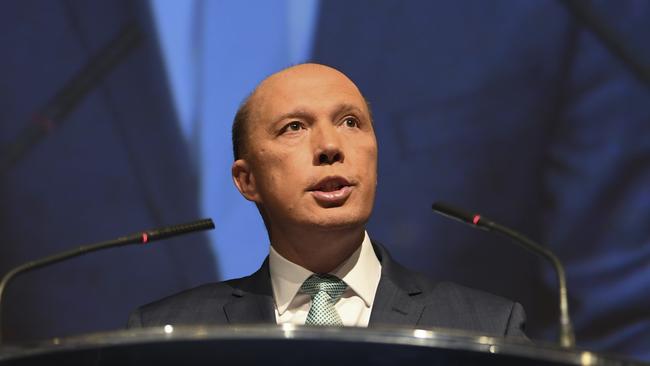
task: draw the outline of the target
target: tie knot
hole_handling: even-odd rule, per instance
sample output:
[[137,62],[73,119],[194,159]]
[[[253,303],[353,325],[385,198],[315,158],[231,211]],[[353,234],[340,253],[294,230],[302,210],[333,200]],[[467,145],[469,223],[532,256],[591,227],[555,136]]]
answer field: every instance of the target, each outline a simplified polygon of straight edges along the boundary
[[337,277],[329,274],[318,275],[320,274],[314,274],[307,279],[301,286],[301,291],[309,295],[313,298],[319,293],[323,292],[327,293],[332,300],[338,300],[348,287],[346,283]]

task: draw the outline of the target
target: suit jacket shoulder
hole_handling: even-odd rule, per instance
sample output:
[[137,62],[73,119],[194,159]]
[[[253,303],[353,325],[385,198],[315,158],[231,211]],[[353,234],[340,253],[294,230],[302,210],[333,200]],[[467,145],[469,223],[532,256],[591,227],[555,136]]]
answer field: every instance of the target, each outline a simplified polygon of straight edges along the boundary
[[386,250],[379,243],[373,243],[376,253],[382,264],[382,275],[377,292],[370,321],[371,325],[389,324],[410,326],[458,329],[496,336],[515,336],[524,337],[525,313],[521,305],[507,299],[481,291],[468,288],[454,283],[433,281],[421,274],[407,269],[392,259]]
[[216,283],[205,284],[170,296],[140,307],[129,316],[128,328],[141,327],[162,326],[168,324],[197,325],[205,324],[216,325],[247,323],[275,323],[272,292],[268,267],[268,260],[266,260],[258,271],[249,276]]
[[419,324],[430,324],[437,327],[464,329],[499,336],[516,336],[525,337],[525,313],[523,308],[519,303],[485,292],[469,288],[450,282],[441,282],[434,287],[427,297],[427,308],[436,310],[424,312]]

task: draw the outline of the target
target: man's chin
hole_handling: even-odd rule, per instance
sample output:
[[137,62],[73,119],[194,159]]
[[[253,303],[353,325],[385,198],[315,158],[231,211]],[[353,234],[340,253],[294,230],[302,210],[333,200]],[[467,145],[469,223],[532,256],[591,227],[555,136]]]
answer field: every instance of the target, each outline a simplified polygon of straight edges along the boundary
[[363,228],[368,221],[368,217],[345,215],[325,215],[327,216],[320,217],[310,222],[310,226],[321,231],[330,231],[349,230]]

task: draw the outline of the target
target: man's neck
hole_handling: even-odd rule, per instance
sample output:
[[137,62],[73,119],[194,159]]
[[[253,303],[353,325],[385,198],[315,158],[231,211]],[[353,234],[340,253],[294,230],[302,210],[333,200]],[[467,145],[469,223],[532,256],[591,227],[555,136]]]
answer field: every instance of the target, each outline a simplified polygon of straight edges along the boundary
[[288,260],[305,268],[315,273],[327,273],[333,270],[353,254],[363,242],[365,235],[365,228],[358,228],[327,230],[291,230],[291,233],[283,232],[274,232],[271,239],[271,243],[276,251]]

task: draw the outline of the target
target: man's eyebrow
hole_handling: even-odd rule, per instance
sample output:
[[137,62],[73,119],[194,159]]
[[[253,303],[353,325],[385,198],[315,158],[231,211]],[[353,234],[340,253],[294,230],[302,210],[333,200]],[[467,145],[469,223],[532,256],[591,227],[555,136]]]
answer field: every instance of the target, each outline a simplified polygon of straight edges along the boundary
[[292,111],[286,113],[276,118],[274,118],[273,123],[274,124],[286,119],[297,118],[305,119],[312,118],[313,114],[309,112],[308,112],[306,108],[297,108]]
[[347,103],[340,103],[334,110],[331,115],[331,119],[333,120],[340,115],[344,113],[351,112],[355,112],[359,114],[362,114],[362,110],[358,107],[355,105]]

